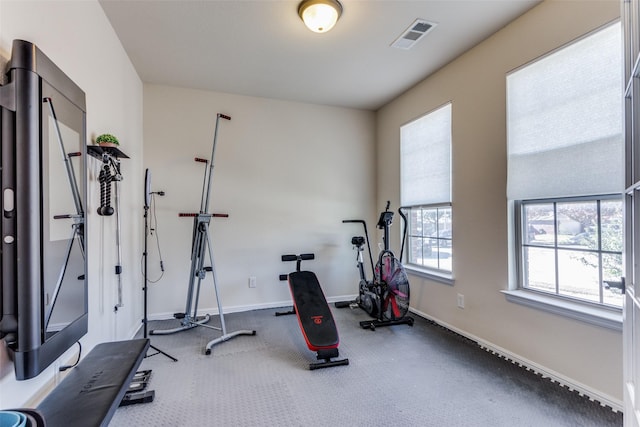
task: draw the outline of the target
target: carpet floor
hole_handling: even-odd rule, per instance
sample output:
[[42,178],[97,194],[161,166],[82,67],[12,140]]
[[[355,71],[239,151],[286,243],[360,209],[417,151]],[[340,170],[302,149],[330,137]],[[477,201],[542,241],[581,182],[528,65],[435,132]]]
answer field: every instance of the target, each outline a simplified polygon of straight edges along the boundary
[[[151,349],[139,369],[152,369],[152,376],[148,389],[156,391],[154,402],[118,408],[109,426],[327,426],[503,426],[507,427],[532,426],[622,426],[622,414],[578,394],[480,348],[476,343],[417,316],[414,326],[400,325],[369,330],[361,329],[358,322],[370,318],[360,309],[336,309],[331,305],[340,335],[340,357],[349,359],[350,365],[310,371],[307,366],[315,361],[315,354],[307,348],[295,316],[273,316],[277,309],[259,310],[225,315],[227,332],[248,329],[257,331],[256,336],[239,336],[214,346],[210,355],[204,355],[205,344],[221,335],[217,331],[200,327],[170,335],[150,335],[152,345],[177,358],[177,363]],[[149,322],[150,329],[169,329],[179,325],[177,320]],[[217,326],[219,319],[215,315],[208,324]]]

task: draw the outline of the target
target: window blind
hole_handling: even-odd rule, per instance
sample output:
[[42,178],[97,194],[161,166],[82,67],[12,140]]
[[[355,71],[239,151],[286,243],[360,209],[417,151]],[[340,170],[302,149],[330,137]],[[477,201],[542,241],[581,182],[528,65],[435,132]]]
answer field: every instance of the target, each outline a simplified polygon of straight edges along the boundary
[[405,125],[400,128],[401,146],[401,202],[403,206],[411,206],[444,203],[451,202],[451,105],[450,103]]
[[616,23],[508,75],[507,80],[508,198],[512,200],[619,193],[623,191],[623,126],[621,25]]

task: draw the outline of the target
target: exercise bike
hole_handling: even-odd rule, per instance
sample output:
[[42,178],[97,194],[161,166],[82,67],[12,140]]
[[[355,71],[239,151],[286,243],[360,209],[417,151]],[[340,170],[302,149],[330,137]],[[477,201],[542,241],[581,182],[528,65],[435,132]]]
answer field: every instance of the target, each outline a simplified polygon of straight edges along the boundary
[[[363,225],[365,236],[353,236],[351,242],[357,252],[357,266],[360,278],[359,285],[359,293],[356,299],[352,301],[335,302],[335,308],[349,307],[354,308],[360,307],[375,320],[360,321],[360,326],[364,329],[375,330],[376,327],[406,324],[413,327],[414,319],[407,315],[409,309],[410,291],[408,277],[401,262],[407,230],[407,219],[401,208],[398,211],[404,222],[401,256],[398,260],[390,249],[389,235],[394,213],[389,210],[390,202],[388,201],[385,210],[381,214],[376,227],[383,230],[383,248],[379,254],[377,264],[374,266],[367,226],[365,220],[343,220],[343,223],[358,223]],[[372,270],[374,274],[373,280],[367,280],[364,267],[363,254],[365,242],[367,246]]]
[[316,275],[310,271],[301,271],[301,260],[314,260],[314,254],[302,254],[298,255],[282,255],[282,262],[296,261],[296,271],[285,275],[280,275],[280,280],[288,280],[289,285],[294,305],[292,311],[276,313],[276,316],[290,314],[297,314],[298,322],[307,345],[310,350],[316,352],[317,360],[324,360],[321,362],[311,363],[308,368],[312,370],[350,364],[348,359],[335,360],[339,355],[338,347],[339,343],[338,331],[330,309]]

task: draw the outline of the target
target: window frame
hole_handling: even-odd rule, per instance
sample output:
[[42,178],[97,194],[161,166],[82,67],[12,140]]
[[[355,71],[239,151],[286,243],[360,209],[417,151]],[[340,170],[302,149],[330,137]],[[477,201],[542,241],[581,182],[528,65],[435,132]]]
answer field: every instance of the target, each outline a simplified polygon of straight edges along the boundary
[[[453,285],[453,264],[450,270],[428,266],[411,262],[412,237],[416,239],[426,239],[438,241],[437,247],[440,248],[440,241],[448,241],[450,249],[453,254],[453,235],[450,237],[441,237],[438,228],[439,221],[436,221],[436,231],[435,236],[427,235],[422,231],[421,235],[411,235],[412,223],[412,219],[411,210],[416,209],[423,211],[436,211],[436,218],[439,214],[439,210],[444,208],[448,209],[451,222],[452,223],[453,212],[452,203],[440,203],[438,204],[432,204],[405,206],[401,208],[407,217],[407,236],[403,250],[407,252],[406,260],[404,265],[407,270],[421,277],[431,279],[449,285]],[[440,265],[440,259],[437,264]],[[453,230],[453,225],[450,229]]]
[[[559,292],[558,265],[556,261],[554,274],[556,279],[555,292],[545,291],[526,286],[525,247],[535,247],[553,250],[557,260],[558,251],[569,250],[575,250],[581,252],[596,254],[601,261],[603,255],[612,254],[618,255],[623,259],[623,250],[613,251],[602,249],[602,220],[599,208],[598,211],[597,223],[598,249],[571,249],[558,243],[557,211],[555,206],[562,203],[583,202],[596,202],[598,207],[602,201],[619,200],[624,211],[624,200],[622,194],[614,194],[587,196],[550,198],[523,200],[515,200],[513,204],[514,215],[515,261],[515,266],[517,278],[517,290],[539,294],[548,297],[581,305],[621,312],[622,308],[614,305],[605,303],[603,299],[603,267],[600,261],[598,266],[599,284],[599,301],[597,302],[561,294]],[[524,234],[523,212],[525,206],[536,204],[554,204],[554,245],[534,245],[527,243]]]

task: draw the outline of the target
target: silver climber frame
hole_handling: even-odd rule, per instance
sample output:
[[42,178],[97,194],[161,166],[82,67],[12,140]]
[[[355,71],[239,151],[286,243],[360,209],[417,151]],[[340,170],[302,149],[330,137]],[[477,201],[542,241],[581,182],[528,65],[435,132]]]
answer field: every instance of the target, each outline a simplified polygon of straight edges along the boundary
[[[211,348],[215,345],[229,340],[240,335],[256,335],[256,330],[240,330],[233,332],[227,332],[224,317],[223,310],[217,285],[218,283],[212,248],[212,243],[209,226],[212,217],[228,217],[227,214],[208,213],[214,165],[214,159],[220,119],[231,120],[230,116],[218,113],[216,119],[211,157],[210,161],[195,157],[196,162],[204,163],[209,166],[205,169],[200,209],[200,213],[179,213],[180,217],[194,217],[190,274],[185,312],[174,314],[174,317],[181,320],[181,326],[171,329],[150,331],[150,335],[165,335],[179,332],[199,326],[221,331],[221,336],[207,343],[205,350],[206,355],[211,355]],[[199,297],[202,280],[206,278],[206,272],[211,272],[220,320],[220,327],[206,325],[210,320],[210,314],[199,317],[197,315]],[[205,267],[205,254],[208,254],[210,266]]]

